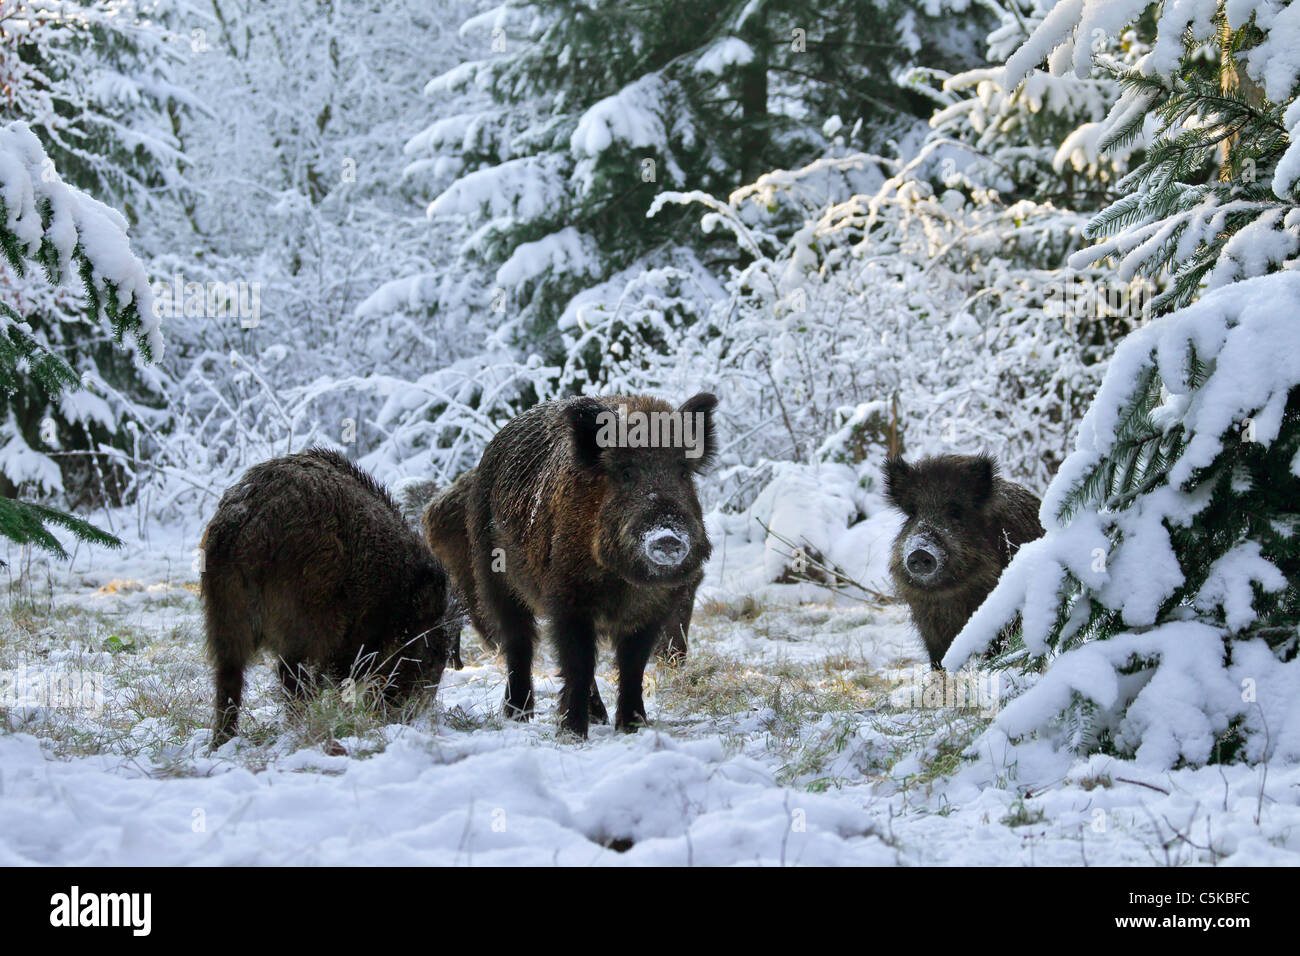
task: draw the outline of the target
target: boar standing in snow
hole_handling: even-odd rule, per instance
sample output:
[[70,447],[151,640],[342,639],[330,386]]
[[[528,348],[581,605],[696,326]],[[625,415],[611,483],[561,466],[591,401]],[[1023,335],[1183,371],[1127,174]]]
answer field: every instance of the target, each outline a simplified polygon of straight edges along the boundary
[[236,734],[246,665],[263,646],[277,656],[280,681],[290,695],[302,694],[308,665],[335,680],[377,672],[385,678],[387,697],[395,700],[421,686],[437,687],[447,658],[447,580],[442,567],[403,518],[387,492],[372,477],[333,451],[313,449],[255,465],[223,496],[202,540],[201,594],[205,612],[207,653],[214,669],[216,718],[213,741],[215,747]]
[[608,720],[594,680],[598,634],[610,639],[620,674],[615,727],[629,732],[646,721],[642,689],[644,667],[655,646],[664,646],[671,657],[684,652],[694,598],[710,549],[693,480],[715,453],[712,417],[717,398],[702,392],[676,408],[648,396],[583,397],[539,405],[512,420],[491,440],[479,464],[433,500],[421,520],[426,537],[463,592],[473,624],[487,643],[503,653],[508,672],[504,711],[514,719],[527,720],[535,708],[531,675],[537,617],[547,617],[563,680],[559,709],[565,729],[585,738],[590,720]]
[[1045,534],[1037,518],[1040,500],[1024,487],[1000,478],[994,458],[983,455],[940,455],[910,465],[898,456],[886,460],[884,474],[887,499],[907,517],[894,542],[890,569],[897,591],[909,606],[935,669],[958,633],[988,595],[1018,547]]

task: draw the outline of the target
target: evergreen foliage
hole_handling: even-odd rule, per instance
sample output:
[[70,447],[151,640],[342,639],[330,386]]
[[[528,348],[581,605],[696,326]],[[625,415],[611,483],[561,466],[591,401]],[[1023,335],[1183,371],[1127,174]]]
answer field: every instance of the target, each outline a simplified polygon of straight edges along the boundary
[[[1065,462],[1043,500],[1044,539],[1022,549],[989,599],[958,637],[944,662],[955,667],[992,640],[1019,613],[1031,668],[1026,690],[999,719],[997,731],[1014,735],[1057,727],[1079,749],[1121,752],[1163,766],[1300,754],[1300,710],[1292,690],[1300,664],[1300,530],[1300,281],[1293,270],[1300,247],[1300,194],[1293,174],[1300,61],[1264,62],[1280,38],[1294,51],[1297,33],[1270,8],[1205,3],[1195,28],[1166,6],[1151,51],[1126,70],[1103,64],[1125,89],[1109,116],[1100,147],[1121,149],[1143,130],[1149,144],[1144,159],[1119,184],[1133,191],[1091,220],[1089,235],[1109,237],[1072,257],[1075,262],[1115,259],[1121,276],[1139,272],[1166,282],[1155,308],[1175,311],[1130,334],[1117,351],[1096,399],[1080,427],[1077,450]],[[1064,68],[1075,41],[1042,29],[1022,47]],[[1084,36],[1102,8],[1085,2],[1076,29]],[[1180,55],[1170,54],[1170,28]]]
[[[735,248],[700,233],[685,213],[673,207],[649,220],[645,214],[664,189],[697,189],[724,195],[768,170],[800,164],[821,154],[841,126],[862,145],[877,146],[906,133],[930,112],[927,99],[895,81],[897,72],[925,57],[952,68],[952,53],[937,53],[935,39],[979,31],[984,9],[957,3],[971,15],[960,27],[942,23],[945,3],[924,11],[896,0],[820,3],[793,0],[753,3],[681,0],[658,4],[576,3],[571,0],[518,0],[476,17],[463,29],[483,35],[492,55],[460,66],[428,84],[435,95],[475,88],[491,96],[489,108],[440,121],[409,141],[408,152],[441,158],[456,174],[429,207],[430,216],[472,217],[485,223],[462,244],[462,270],[481,277],[474,298],[503,315],[497,338],[555,362],[562,357],[563,330],[578,302],[616,301],[625,281],[641,270],[681,265],[691,256],[696,277],[738,261]],[[461,283],[435,293],[435,308],[447,308],[467,291]],[[587,367],[593,382],[602,374],[593,355]]]
[[[38,140],[24,123],[0,127],[0,247],[13,274],[24,279],[38,267],[51,285],[60,285],[74,273],[81,279],[86,312],[91,322],[105,322],[118,344],[129,338],[145,361],[162,353],[157,320],[151,313],[148,284],[141,264],[131,253],[125,234],[126,224],[117,213],[59,180]],[[82,386],[83,379],[13,305],[0,301],[0,385],[8,395],[35,388],[51,403]],[[115,546],[121,542],[77,517],[40,504],[5,496],[0,502],[0,535],[66,556],[62,547],[46,526],[53,524],[68,530],[78,539]],[[0,456],[16,484],[31,482],[51,490],[61,490],[58,471],[45,466],[49,460],[30,449],[11,412],[0,430],[6,440]]]

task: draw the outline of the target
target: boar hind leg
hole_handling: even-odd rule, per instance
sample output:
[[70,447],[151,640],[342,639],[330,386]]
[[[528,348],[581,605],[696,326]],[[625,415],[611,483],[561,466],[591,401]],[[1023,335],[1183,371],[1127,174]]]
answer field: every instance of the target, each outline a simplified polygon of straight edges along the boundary
[[507,687],[504,705],[505,715],[513,720],[526,721],[532,718],[534,710],[534,697],[531,673],[535,641],[535,623],[530,612],[521,608],[515,608],[501,621],[500,642],[507,669]]
[[681,596],[676,606],[665,624],[656,646],[657,656],[666,663],[674,665],[679,663],[685,658],[687,651],[687,641],[694,603],[694,591]]
[[596,636],[594,625],[590,619],[580,615],[552,614],[552,638],[559,661],[563,684],[559,707],[564,728],[581,737],[587,737],[590,716],[591,699],[595,688]]
[[208,658],[213,668],[214,684],[214,721],[212,743],[214,749],[236,735],[238,730],[238,715],[242,700],[245,667],[260,643],[254,606],[254,599],[236,577],[208,572],[204,575],[201,583],[204,604]]
[[590,722],[598,724],[609,724],[608,711],[601,697],[596,680],[593,673],[589,696],[589,714]]
[[305,665],[301,660],[288,660],[281,658],[277,663],[277,674],[282,688],[286,696],[292,699],[301,699],[307,695],[312,685],[312,678]]
[[215,713],[212,748],[219,747],[238,733],[238,714],[242,699],[244,680],[244,667],[242,663],[231,661],[217,662],[214,669]]
[[616,730],[631,732],[648,723],[643,697],[643,685],[644,669],[662,631],[662,625],[639,630],[618,639],[615,643],[619,686],[615,725]]
[[535,618],[531,611],[506,591],[503,584],[484,588],[484,595],[491,608],[491,631],[495,637],[488,643],[499,648],[504,657],[507,671],[507,686],[504,705],[505,715],[510,719],[524,721],[531,719],[534,709],[534,698],[531,673],[536,635]]

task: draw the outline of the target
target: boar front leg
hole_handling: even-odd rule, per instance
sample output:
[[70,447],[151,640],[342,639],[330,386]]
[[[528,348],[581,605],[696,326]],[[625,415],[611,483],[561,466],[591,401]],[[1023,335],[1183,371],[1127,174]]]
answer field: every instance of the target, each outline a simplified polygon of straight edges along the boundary
[[563,727],[582,738],[587,737],[593,695],[599,702],[599,696],[595,686],[596,636],[594,624],[588,616],[562,612],[552,615],[552,638],[559,661],[563,683],[560,700]]
[[615,724],[615,729],[625,732],[633,732],[648,723],[643,697],[643,682],[645,666],[662,632],[663,624],[658,622],[654,626],[643,628],[616,640],[616,655],[619,685]]

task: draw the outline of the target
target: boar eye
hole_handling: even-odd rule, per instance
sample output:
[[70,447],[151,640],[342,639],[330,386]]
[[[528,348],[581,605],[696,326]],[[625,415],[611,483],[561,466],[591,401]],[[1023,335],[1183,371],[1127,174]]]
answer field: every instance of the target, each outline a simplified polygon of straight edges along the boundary
[[958,521],[961,520],[963,513],[961,506],[956,504],[951,504],[947,509],[947,514],[950,519],[954,521]]
[[623,467],[620,473],[622,480],[630,482],[634,476],[631,468]]
[[692,472],[689,466],[683,464],[680,469],[680,476],[683,481],[687,481],[691,479]]

